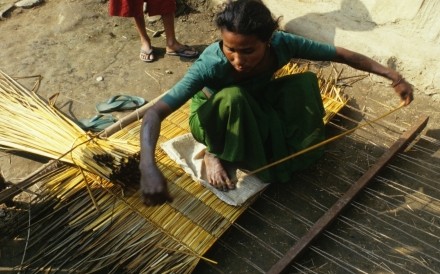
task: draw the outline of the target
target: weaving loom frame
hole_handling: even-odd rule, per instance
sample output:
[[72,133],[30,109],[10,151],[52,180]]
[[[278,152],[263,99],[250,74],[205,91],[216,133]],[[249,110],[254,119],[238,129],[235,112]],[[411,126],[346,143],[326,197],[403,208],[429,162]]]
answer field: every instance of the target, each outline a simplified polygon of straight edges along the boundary
[[[217,199],[209,192],[203,189],[199,185],[197,194],[193,196],[205,201],[210,208],[219,214],[229,212],[225,217],[227,224],[222,224],[219,232],[213,234],[211,238],[211,242],[205,240],[195,241],[201,243],[196,250],[188,251],[188,246],[195,240],[190,238],[183,239],[174,246],[163,248],[149,265],[139,266],[132,262],[131,267],[137,270],[160,266],[156,271],[169,271],[171,270],[183,273],[188,273],[192,271],[199,260],[203,258],[203,255],[221,235],[240,215],[252,203],[252,199],[247,203],[238,209],[227,205]],[[102,212],[101,206],[111,199],[107,198],[102,201],[96,199],[92,193],[96,192],[96,188],[104,187],[111,196],[115,197],[116,193],[123,193],[121,189],[116,185],[106,180],[84,170],[79,169],[75,171],[65,171],[64,177],[68,174],[76,174],[71,181],[74,181],[74,187],[69,186],[60,192],[54,191],[52,197],[58,199],[60,203],[59,207],[71,197],[80,195],[72,191],[82,184],[84,193],[90,196],[90,207],[106,216],[112,216],[112,210],[114,209],[107,204],[106,211]],[[182,188],[187,191],[191,188],[197,188],[197,185],[187,176],[180,171],[179,167],[170,161],[165,159],[167,157],[158,149],[156,157],[162,170],[169,180],[181,184]],[[176,135],[187,132],[188,128],[179,128],[182,124],[186,125],[185,120],[188,116],[188,108],[184,107],[165,120],[162,126],[162,132],[169,130],[177,130]],[[118,125],[120,129],[112,134],[105,132],[109,141],[123,139],[123,136],[139,136],[140,121],[136,121],[125,127]],[[137,201],[133,201],[133,196],[126,196],[128,198],[121,203],[127,205],[138,214],[148,214],[155,215],[155,209],[149,208],[143,208],[137,197]],[[83,231],[99,231],[110,225],[115,221],[113,217],[108,220],[104,220],[100,218],[96,221],[90,221],[86,227],[83,227]],[[336,78],[324,79],[318,75],[320,82],[320,88],[327,90],[333,91],[332,87],[336,82]],[[54,182],[48,181],[47,184],[48,189],[62,189],[61,184],[71,182],[65,178]],[[20,267],[37,270],[44,266],[34,266],[32,257],[29,261]],[[167,262],[172,259],[171,253],[176,254],[180,263],[171,267]],[[340,109],[345,105],[346,100],[343,100],[338,107],[339,109],[328,112],[329,116],[326,116],[327,121]],[[182,254],[190,254],[191,259],[187,263],[182,263]],[[38,256],[33,259],[41,263],[42,254],[49,251],[43,248]],[[74,221],[70,221],[69,224],[73,225],[85,222],[78,217]],[[164,205],[156,208],[160,212],[169,205]],[[108,267],[108,263],[102,262],[97,267]],[[169,137],[161,136],[159,142],[169,139]],[[138,142],[135,141],[130,143],[131,146],[139,146]],[[176,239],[176,235],[164,233],[173,239]],[[47,174],[42,174],[42,178],[37,176],[38,180],[43,180]],[[160,229],[161,226],[154,222],[153,226]],[[135,191],[130,194],[138,196],[141,196]],[[78,262],[73,265],[77,267],[82,264]],[[323,104],[328,108],[332,104]],[[139,114],[136,110],[136,117],[139,118]],[[65,168],[65,165],[57,168],[58,169]],[[171,194],[175,194],[171,186]],[[177,226],[177,231],[183,227]],[[138,263],[143,260],[135,259]],[[75,167],[67,167],[71,170]],[[337,97],[341,98],[339,92]],[[289,73],[293,73],[291,68]],[[218,223],[209,221],[208,223]],[[43,265],[48,265],[44,261]],[[83,180],[88,181],[85,184]],[[198,233],[199,236],[204,233]],[[179,270],[180,266],[184,268]],[[100,256],[105,256],[104,253]]]

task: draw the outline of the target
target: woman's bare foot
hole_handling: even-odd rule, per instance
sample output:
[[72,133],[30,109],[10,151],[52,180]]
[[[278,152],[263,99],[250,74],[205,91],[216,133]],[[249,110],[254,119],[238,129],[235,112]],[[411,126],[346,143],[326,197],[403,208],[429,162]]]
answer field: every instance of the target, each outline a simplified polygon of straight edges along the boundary
[[231,189],[235,189],[235,184],[230,180],[228,175],[221,162],[216,156],[208,152],[206,152],[204,156],[204,161],[206,168],[207,175],[208,181],[211,185],[220,190],[225,191]]

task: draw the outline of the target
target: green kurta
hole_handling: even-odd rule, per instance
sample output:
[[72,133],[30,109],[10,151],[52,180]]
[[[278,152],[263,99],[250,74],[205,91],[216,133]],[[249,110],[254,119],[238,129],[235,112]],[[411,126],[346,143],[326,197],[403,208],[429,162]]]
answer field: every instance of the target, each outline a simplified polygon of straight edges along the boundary
[[[315,75],[310,73],[271,80],[274,73],[294,58],[325,61],[333,60],[336,54],[335,46],[321,43],[288,33],[275,31],[270,42],[271,48],[276,56],[276,64],[267,71],[245,81],[238,81],[234,76],[235,71],[222,51],[221,41],[214,43],[207,47],[185,75],[161,100],[173,109],[177,109],[192,97],[190,124],[193,135],[198,141],[207,145],[209,151],[226,161],[234,162],[250,170],[254,170],[324,139],[323,108]],[[266,181],[287,181],[293,171],[306,167],[320,156],[323,151],[315,151],[282,164],[278,165],[257,175]],[[202,89],[212,96],[208,101]]]
[[189,69],[185,75],[161,100],[173,109],[177,109],[190,99],[198,92],[203,89],[212,94],[230,86],[238,85],[243,86],[250,86],[254,87],[264,85],[271,79],[273,74],[294,58],[298,58],[310,60],[329,61],[333,60],[336,54],[336,50],[334,46],[310,40],[303,37],[279,31],[276,31],[273,35],[270,44],[272,49],[276,56],[276,64],[269,72],[264,75],[258,75],[245,83],[238,83],[234,76],[235,70],[225,56],[221,48],[221,42],[216,42],[207,47]]

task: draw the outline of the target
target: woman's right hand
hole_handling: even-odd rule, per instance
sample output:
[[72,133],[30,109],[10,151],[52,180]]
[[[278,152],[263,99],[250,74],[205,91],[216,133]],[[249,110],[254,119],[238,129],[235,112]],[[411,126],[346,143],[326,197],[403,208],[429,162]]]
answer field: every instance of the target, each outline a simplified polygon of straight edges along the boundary
[[148,206],[151,206],[163,204],[167,202],[172,202],[173,200],[168,190],[167,186],[167,182],[164,176],[157,166],[153,165],[141,170],[140,186],[141,186],[142,195],[144,203]]
[[164,176],[157,166],[155,159],[155,150],[161,127],[161,121],[173,111],[165,102],[158,101],[149,108],[145,113],[142,120],[141,133],[141,145],[139,169],[141,174],[140,183],[141,190],[144,203],[148,206],[157,205],[173,201],[168,191],[166,178]]

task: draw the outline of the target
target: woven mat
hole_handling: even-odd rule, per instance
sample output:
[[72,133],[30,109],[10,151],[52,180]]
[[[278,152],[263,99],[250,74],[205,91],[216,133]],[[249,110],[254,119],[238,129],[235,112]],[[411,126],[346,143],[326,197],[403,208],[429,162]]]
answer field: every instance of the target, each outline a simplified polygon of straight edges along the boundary
[[[104,178],[73,165],[65,165],[38,178],[43,192],[34,202],[48,205],[45,210],[54,212],[41,219],[36,216],[31,220],[23,220],[23,230],[30,225],[32,232],[29,238],[30,247],[35,248],[24,264],[24,268],[37,269],[48,267],[47,262],[51,262],[50,267],[55,268],[61,267],[80,272],[92,272],[111,268],[113,273],[125,270],[135,273],[190,273],[201,259],[208,260],[202,256],[251,204],[257,196],[242,199],[239,206],[232,206],[222,200],[206,187],[198,183],[167,155],[159,145],[189,132],[188,123],[189,106],[184,106],[163,121],[157,149],[155,154],[157,163],[168,182],[168,187],[175,201],[154,207],[147,207],[143,204],[137,181],[132,189],[127,189]],[[125,156],[139,150],[140,121],[136,121],[109,137],[89,144],[102,147],[112,144],[115,151]],[[57,125],[76,126],[59,112],[52,112],[50,121]],[[26,108],[28,101],[40,105],[47,104],[29,92],[25,92],[21,101]],[[327,114],[336,113],[346,102],[338,102],[334,111],[322,96]],[[93,157],[91,151],[81,145],[77,157]],[[335,90],[331,84],[321,87],[321,91]],[[3,123],[6,128],[10,122],[4,119]],[[81,136],[85,133],[78,131]],[[338,97],[332,94],[331,98]],[[10,147],[12,143],[7,140]]]
[[[97,272],[103,265],[116,266],[123,262],[125,268],[137,273],[164,273],[170,271],[174,273],[190,273],[201,259],[211,261],[203,256],[219,238],[252,203],[254,199],[248,199],[239,207],[229,205],[217,197],[214,193],[195,181],[186,173],[158,146],[156,153],[157,164],[166,177],[173,202],[149,208],[143,204],[140,191],[137,185],[125,189],[104,178],[72,166],[63,165],[58,170],[38,178],[43,192],[36,204],[46,202],[51,205],[56,213],[51,214],[42,221],[37,222],[29,241],[40,249],[24,263],[31,268],[41,268],[45,261],[54,261],[53,267],[62,267],[57,262],[72,262],[62,266],[82,272]],[[163,121],[159,144],[188,132],[187,123],[188,114],[187,107],[183,107]],[[141,122],[137,121],[108,138],[108,142],[129,143],[133,146],[139,145],[139,134]],[[46,238],[47,235],[64,240],[53,243]],[[75,233],[78,237],[61,237],[65,233]],[[71,259],[79,254],[76,250],[81,250],[81,258]],[[22,226],[29,225],[26,219]],[[63,250],[53,254],[52,250]],[[51,233],[47,233],[49,226]]]

